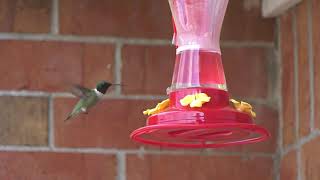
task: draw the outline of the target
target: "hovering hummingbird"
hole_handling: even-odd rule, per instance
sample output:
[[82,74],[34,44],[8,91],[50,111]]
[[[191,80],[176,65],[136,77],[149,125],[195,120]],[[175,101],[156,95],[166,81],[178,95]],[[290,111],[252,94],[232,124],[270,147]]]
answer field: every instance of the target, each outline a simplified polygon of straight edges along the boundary
[[78,85],[74,85],[72,90],[72,94],[80,98],[80,99],[74,107],[72,111],[69,115],[65,120],[65,121],[69,120],[77,115],[81,113],[88,114],[88,110],[98,103],[102,98],[103,96],[107,91],[110,86],[115,85],[121,85],[119,84],[113,84],[109,82],[104,81],[100,81],[99,84],[98,82],[95,89],[91,89]]

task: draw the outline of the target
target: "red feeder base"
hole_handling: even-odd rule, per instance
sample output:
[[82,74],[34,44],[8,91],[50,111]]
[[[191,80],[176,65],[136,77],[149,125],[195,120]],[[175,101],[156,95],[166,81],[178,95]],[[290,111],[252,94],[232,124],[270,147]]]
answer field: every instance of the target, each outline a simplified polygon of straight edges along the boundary
[[[166,111],[153,115],[148,118],[146,126],[136,130],[131,134],[131,138],[142,143],[164,147],[185,148],[216,148],[234,145],[246,144],[258,142],[266,140],[270,135],[267,130],[252,123],[252,117],[245,113],[240,112],[229,106],[229,99],[227,91],[205,88],[191,88],[170,93],[170,99],[171,105]],[[186,95],[201,92],[206,93],[212,98],[212,102],[206,103],[200,108],[181,107],[179,100]]]
[[253,143],[262,141],[268,138],[269,136],[268,132],[265,129],[253,124],[237,123],[221,123],[217,124],[198,124],[200,125],[192,124],[174,124],[154,125],[148,126],[138,129],[131,134],[131,138],[137,141],[147,144],[164,147],[185,148],[216,148],[229,146],[233,145],[237,145]]

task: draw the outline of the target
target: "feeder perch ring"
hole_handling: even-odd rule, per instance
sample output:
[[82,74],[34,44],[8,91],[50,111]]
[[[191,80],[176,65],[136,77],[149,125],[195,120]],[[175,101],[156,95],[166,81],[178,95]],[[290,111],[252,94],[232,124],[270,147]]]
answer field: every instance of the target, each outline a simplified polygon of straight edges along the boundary
[[238,145],[254,143],[266,140],[270,135],[267,130],[254,124],[250,124],[242,123],[244,124],[234,123],[218,123],[214,124],[169,124],[153,125],[140,128],[136,130],[131,134],[131,138],[139,142],[156,146],[164,147],[179,148],[218,148],[230,146],[234,145]]

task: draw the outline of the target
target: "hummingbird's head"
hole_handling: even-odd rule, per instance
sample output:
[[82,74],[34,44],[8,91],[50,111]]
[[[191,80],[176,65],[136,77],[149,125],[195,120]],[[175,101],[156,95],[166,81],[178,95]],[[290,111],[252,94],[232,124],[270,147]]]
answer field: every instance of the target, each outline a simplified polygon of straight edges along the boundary
[[104,81],[100,81],[97,85],[96,87],[97,91],[98,91],[103,94],[105,94],[107,90],[112,84],[108,82]]

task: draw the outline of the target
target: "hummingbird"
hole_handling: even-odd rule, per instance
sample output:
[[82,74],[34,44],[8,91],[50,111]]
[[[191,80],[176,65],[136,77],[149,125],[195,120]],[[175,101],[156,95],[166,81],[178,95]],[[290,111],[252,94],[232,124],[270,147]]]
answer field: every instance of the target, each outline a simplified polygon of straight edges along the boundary
[[105,81],[101,81],[99,82],[98,82],[95,89],[91,89],[84,87],[80,85],[73,85],[73,88],[71,92],[74,95],[80,98],[80,99],[74,107],[72,111],[65,120],[66,121],[67,121],[76,116],[82,113],[84,114],[88,114],[88,110],[97,104],[102,98],[105,93],[106,93],[110,86],[115,85],[120,85],[118,84],[113,84],[109,82]]

